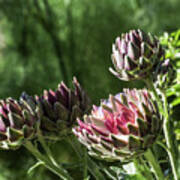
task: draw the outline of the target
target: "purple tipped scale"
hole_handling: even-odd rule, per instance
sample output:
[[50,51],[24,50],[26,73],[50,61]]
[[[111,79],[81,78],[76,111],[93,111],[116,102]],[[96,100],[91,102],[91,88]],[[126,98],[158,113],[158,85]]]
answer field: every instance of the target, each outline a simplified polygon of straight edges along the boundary
[[68,133],[69,128],[70,128],[75,124],[76,120],[77,117],[81,118],[84,114],[88,112],[90,105],[90,100],[89,98],[81,87],[76,78],[73,79],[74,90],[69,89],[62,81],[58,86],[58,87],[55,91],[49,90],[50,91],[45,90],[42,96],[36,96],[36,101],[37,105],[39,108],[39,118],[41,122],[41,130],[46,134],[64,134]]
[[9,99],[1,100],[0,103],[0,148],[5,149],[16,149],[20,147],[26,141],[33,138],[35,134],[35,124],[38,120],[38,119],[35,113],[33,112],[32,108],[33,107],[26,103],[26,102],[22,97],[19,102],[11,98],[7,98]]
[[151,71],[154,66],[158,64],[160,60],[164,55],[164,53],[160,44],[156,37],[151,35],[150,33],[147,34],[142,31],[138,29],[139,30],[133,30],[129,31],[129,33],[122,34],[122,36],[116,38],[115,44],[113,44],[112,51],[112,61],[115,69],[114,71],[111,67],[110,70],[111,72],[120,79],[126,81],[134,80],[136,79],[140,79],[147,76]]
[[156,140],[161,129],[162,123],[160,116],[155,103],[154,103],[150,94],[145,89],[141,90],[132,89],[134,90],[125,89],[123,93],[120,93],[115,96],[110,95],[109,99],[101,101],[101,107],[94,106],[90,115],[84,115],[84,121],[78,119],[78,126],[73,129],[74,134],[78,137],[79,141],[83,144],[88,148],[89,154],[97,158],[109,161],[128,161],[132,158],[140,155],[144,153]]

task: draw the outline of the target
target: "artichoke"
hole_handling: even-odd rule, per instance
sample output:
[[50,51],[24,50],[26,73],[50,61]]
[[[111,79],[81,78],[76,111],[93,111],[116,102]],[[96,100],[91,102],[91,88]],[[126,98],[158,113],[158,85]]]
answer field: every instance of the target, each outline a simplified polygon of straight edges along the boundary
[[171,86],[174,82],[175,78],[176,80],[176,74],[177,76],[176,70],[175,70],[171,60],[170,59],[166,59],[166,60],[160,62],[156,69],[156,70],[154,74],[154,83],[156,87],[156,88],[161,89],[166,89]]
[[123,162],[127,162],[133,158],[142,154],[154,143],[160,133],[162,121],[156,106],[157,106],[152,100],[151,95],[145,90],[138,90],[134,89],[132,90],[126,89],[122,92],[114,96],[110,95],[108,100],[103,100],[100,107],[94,106],[90,115],[84,115],[84,121],[78,120],[78,126],[73,128],[74,134],[78,137],[79,141],[87,147],[89,151],[89,154],[97,158],[112,162],[113,161],[119,160]]
[[111,69],[110,67],[110,71],[117,77],[122,80],[127,81],[139,79],[141,79],[147,76],[151,72],[153,68],[159,61],[164,54],[164,52],[157,38],[149,33],[147,34],[144,32],[138,29],[139,30],[132,30],[128,33],[122,34],[122,36],[116,38],[116,41],[112,48],[113,51],[112,56],[112,61],[114,65],[115,70]]
[[90,100],[76,79],[74,77],[73,82],[75,89],[73,90],[69,89],[63,82],[59,85],[56,91],[49,90],[49,91],[45,90],[42,96],[36,96],[36,102],[39,109],[38,115],[40,120],[41,120],[41,125],[40,127],[42,131],[43,132],[50,135],[51,134],[52,136],[58,134],[62,135],[67,133],[69,129],[73,126],[76,121],[77,116],[78,117],[80,118],[85,114],[83,113],[87,113],[90,107]]
[[5,149],[16,149],[21,146],[24,142],[34,137],[35,133],[35,126],[37,121],[37,117],[32,108],[24,99],[20,99],[20,101],[17,101],[11,98],[8,98],[8,99],[0,101],[0,148]]

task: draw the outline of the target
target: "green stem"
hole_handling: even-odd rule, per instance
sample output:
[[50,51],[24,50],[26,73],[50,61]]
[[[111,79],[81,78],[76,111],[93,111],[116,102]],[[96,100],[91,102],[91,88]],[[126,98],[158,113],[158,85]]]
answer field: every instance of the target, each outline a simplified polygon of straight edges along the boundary
[[168,150],[167,152],[170,160],[172,170],[174,177],[175,180],[178,180],[180,177],[178,177],[178,170],[176,160],[175,153],[175,149],[172,138],[172,132],[171,132],[169,116],[168,109],[168,104],[167,99],[164,93],[162,93],[164,101],[164,118],[163,129],[166,141],[166,143]]
[[157,180],[164,180],[164,176],[162,172],[161,167],[160,167],[158,162],[154,156],[151,150],[149,148],[146,153],[144,155],[148,162],[152,168],[153,171],[155,175]]
[[39,128],[37,135],[38,133],[38,139],[42,146],[48,157],[53,164],[58,167],[59,166],[57,162],[55,160],[49,147],[44,140],[44,137],[43,137],[40,129]]
[[167,152],[169,157],[172,170],[174,177],[175,180],[176,180],[180,179],[180,177],[178,177],[177,165],[175,155],[175,148],[173,144],[173,140],[171,135],[172,133],[171,128],[170,130],[170,125],[168,109],[168,104],[166,96],[164,92],[160,92],[163,98],[163,100],[160,99],[155,88],[153,83],[151,79],[146,79],[145,83],[146,83],[149,89],[151,90],[157,101],[158,105],[160,111],[164,117],[163,128],[164,133],[167,147],[168,148]]
[[55,166],[52,162],[51,164],[51,161],[44,156],[33,146],[31,142],[26,142],[26,144],[24,145],[28,150],[29,151],[41,162],[43,162],[45,167],[60,177],[61,179],[66,180],[73,180],[70,176],[63,168]]
[[162,101],[159,96],[155,88],[152,80],[151,79],[150,77],[149,79],[145,79],[145,83],[150,91],[152,91],[153,94],[157,102],[159,110],[162,114],[164,114],[163,105],[162,106]]
[[[102,174],[99,170],[99,168],[94,161],[91,160],[89,156],[85,155],[86,161],[84,162],[88,163],[86,165],[87,168],[94,177],[97,180],[104,180],[104,176]],[[85,156],[84,155],[79,143],[78,143],[76,139],[72,139],[72,137],[70,137],[69,139],[68,137],[68,142],[69,142],[79,158],[81,159]]]
[[87,151],[88,150],[84,149],[84,170],[83,175],[84,173],[84,179],[86,179],[88,175],[87,169],[88,171],[87,164],[88,164],[87,161]]

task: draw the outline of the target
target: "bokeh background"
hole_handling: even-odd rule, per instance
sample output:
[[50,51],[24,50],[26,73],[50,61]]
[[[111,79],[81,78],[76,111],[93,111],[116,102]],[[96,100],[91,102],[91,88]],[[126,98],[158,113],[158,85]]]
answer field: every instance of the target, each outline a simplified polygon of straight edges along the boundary
[[[180,1],[178,0],[80,0],[0,0],[0,98],[5,98],[11,96],[15,98],[19,97],[23,90],[30,94],[41,94],[43,89],[56,88],[58,83],[62,80],[71,87],[72,76],[76,76],[91,98],[93,103],[98,103],[100,98],[106,98],[109,93],[115,94],[125,87],[139,87],[142,85],[138,82],[126,83],[116,79],[108,70],[111,65],[110,57],[112,44],[117,36],[130,29],[139,28],[153,33],[159,36],[165,32],[171,32],[180,28]],[[13,152],[9,151],[0,151],[0,180],[55,180],[58,178],[42,167],[41,166],[27,176],[28,168],[36,161],[23,147],[17,151]],[[54,144],[52,148],[57,159],[61,162],[72,162],[75,158],[72,151],[64,141],[59,143]]]

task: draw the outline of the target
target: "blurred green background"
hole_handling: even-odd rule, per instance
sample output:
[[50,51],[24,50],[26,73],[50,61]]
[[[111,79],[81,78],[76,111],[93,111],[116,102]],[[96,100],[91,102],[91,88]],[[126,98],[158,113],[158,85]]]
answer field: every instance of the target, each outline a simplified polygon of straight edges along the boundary
[[[11,96],[15,98],[19,97],[23,90],[30,94],[38,94],[42,93],[43,89],[56,88],[58,83],[62,80],[71,87],[72,76],[76,76],[84,88],[92,99],[93,103],[98,103],[100,98],[106,98],[109,93],[115,94],[124,87],[137,87],[142,85],[136,82],[127,83],[119,81],[109,73],[108,69],[111,65],[110,57],[112,44],[117,36],[130,29],[139,28],[153,33],[158,36],[163,34],[164,31],[168,32],[172,32],[180,27],[180,23],[179,19],[180,15],[180,0],[82,0],[0,0],[0,98],[5,98]],[[0,180],[47,180],[56,179],[56,176],[47,171],[43,168],[39,168],[29,175],[26,174],[29,167],[34,164],[34,159],[25,149],[21,148],[20,150],[14,152],[8,151],[0,151]],[[66,151],[67,144],[63,142],[58,144],[53,145],[52,149],[61,162],[72,161],[72,150]]]

